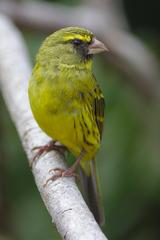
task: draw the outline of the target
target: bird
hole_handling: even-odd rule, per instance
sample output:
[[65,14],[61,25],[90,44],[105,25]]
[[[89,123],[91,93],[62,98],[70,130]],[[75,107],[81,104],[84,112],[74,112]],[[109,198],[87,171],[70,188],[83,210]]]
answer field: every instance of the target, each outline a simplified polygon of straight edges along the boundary
[[[101,194],[99,188],[97,171],[95,157],[100,147],[103,129],[105,103],[103,94],[95,77],[92,70],[93,62],[93,56],[98,53],[108,51],[108,48],[100,41],[96,37],[90,30],[80,27],[66,27],[56,31],[47,37],[42,44],[37,54],[34,67],[29,82],[28,93],[30,105],[35,119],[42,130],[53,140],[46,145],[34,148],[38,150],[36,157],[40,157],[42,153],[53,150],[63,151],[65,149],[69,150],[76,158],[74,164],[67,169],[54,169],[55,173],[49,180],[54,181],[61,177],[65,177],[76,176],[76,170],[79,165],[82,178],[83,190],[87,195],[86,199],[89,206],[98,223],[102,224],[104,221],[103,207],[101,205]],[[57,141],[61,143],[61,146],[56,145]]]

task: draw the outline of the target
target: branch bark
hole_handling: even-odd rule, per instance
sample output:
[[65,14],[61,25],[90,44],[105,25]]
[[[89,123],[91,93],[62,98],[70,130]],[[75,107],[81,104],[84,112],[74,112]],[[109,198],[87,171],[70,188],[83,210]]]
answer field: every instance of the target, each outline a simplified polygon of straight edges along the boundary
[[122,6],[119,7],[120,2],[111,0],[107,1],[101,0],[101,2],[98,1],[98,7],[96,1],[93,1],[90,5],[90,1],[85,0],[86,4],[74,7],[68,7],[63,5],[52,3],[45,3],[41,2],[35,3],[28,2],[20,3],[4,1],[0,2],[0,10],[11,17],[15,21],[18,26],[50,33],[61,27],[75,25],[84,26],[92,30],[97,35],[99,35],[102,40],[110,50],[110,54],[106,55],[106,60],[110,62],[119,69],[123,73],[127,76],[127,79],[144,97],[154,99],[160,98],[160,83],[159,78],[160,74],[158,61],[152,52],[146,47],[142,41],[129,32],[127,30],[128,25],[122,10]]
[[[8,19],[2,15],[0,15],[0,37],[1,41],[0,48],[0,87],[12,119],[15,124],[23,145],[23,147],[30,161],[34,157],[33,147],[46,144],[49,140],[49,139],[38,127],[32,116],[28,102],[27,89],[28,81],[31,71],[31,67],[28,58],[27,52],[22,38],[20,33]],[[77,240],[81,239],[86,240],[104,240],[108,239],[105,237],[83,199],[81,194],[78,189],[73,178],[62,178],[54,182],[50,182],[46,187],[42,187],[49,177],[49,170],[55,168],[65,168],[66,166],[63,160],[64,160],[58,153],[53,151],[46,154],[37,161],[37,163],[33,165],[32,171],[39,191],[46,207],[62,238],[69,240]]]

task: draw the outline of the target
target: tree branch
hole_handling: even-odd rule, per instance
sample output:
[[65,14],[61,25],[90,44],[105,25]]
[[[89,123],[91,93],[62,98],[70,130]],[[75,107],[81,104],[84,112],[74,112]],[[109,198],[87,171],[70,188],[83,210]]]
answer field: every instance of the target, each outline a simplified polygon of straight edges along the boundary
[[87,4],[74,7],[68,7],[63,5],[39,2],[37,3],[26,2],[20,3],[4,1],[0,2],[0,10],[11,17],[15,21],[18,26],[50,33],[61,27],[75,25],[84,26],[92,30],[97,35],[99,35],[102,40],[110,50],[110,54],[106,55],[106,60],[110,62],[124,73],[127,77],[127,81],[130,81],[144,97],[156,99],[160,97],[160,83],[159,78],[160,74],[159,65],[153,53],[135,36],[127,31],[127,25],[120,3],[114,0],[105,1],[103,0],[97,5],[95,0],[90,4],[91,1],[84,0]]
[[[15,124],[23,145],[25,152],[30,160],[34,157],[33,147],[46,144],[49,140],[49,139],[38,127],[32,116],[28,102],[27,89],[28,81],[31,71],[31,67],[28,58],[27,52],[20,34],[18,31],[7,18],[0,14],[0,37],[1,41],[0,48],[0,84],[2,92],[13,121]],[[63,239],[72,240],[76,240],[80,239],[87,240],[105,240],[107,239],[102,232],[88,208],[81,195],[75,183],[73,178],[61,178],[54,182],[50,182],[46,187],[42,187],[49,177],[49,170],[55,168],[65,168],[66,166],[61,156],[56,152],[51,152],[46,154],[38,160],[36,164],[34,164],[32,169],[34,177],[42,198],[51,216],[53,223],[55,223],[58,231]]]

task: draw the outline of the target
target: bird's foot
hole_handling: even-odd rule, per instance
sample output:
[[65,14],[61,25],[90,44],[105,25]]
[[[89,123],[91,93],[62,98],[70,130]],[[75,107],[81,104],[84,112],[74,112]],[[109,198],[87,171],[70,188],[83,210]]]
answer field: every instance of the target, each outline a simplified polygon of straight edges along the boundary
[[50,141],[49,143],[43,146],[38,146],[33,148],[32,151],[38,150],[37,151],[37,152],[33,158],[30,164],[31,168],[33,164],[36,160],[38,160],[40,156],[44,153],[51,152],[49,151],[55,150],[62,154],[64,156],[65,151],[67,150],[65,146],[60,145],[56,145],[56,141]]
[[73,171],[75,171],[75,169],[71,167],[65,170],[65,169],[58,168],[52,169],[48,172],[50,173],[53,172],[57,173],[56,174],[49,178],[44,185],[44,188],[48,183],[50,181],[54,181],[62,177],[74,177],[79,179],[79,175]]

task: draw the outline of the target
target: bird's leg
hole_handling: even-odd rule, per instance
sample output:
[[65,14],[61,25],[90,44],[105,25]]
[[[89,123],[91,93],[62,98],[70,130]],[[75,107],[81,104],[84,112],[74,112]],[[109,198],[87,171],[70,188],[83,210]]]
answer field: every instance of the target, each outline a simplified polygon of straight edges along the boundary
[[35,151],[33,150],[38,150],[34,157],[33,158],[30,164],[31,167],[35,161],[38,160],[41,155],[46,152],[46,153],[50,151],[55,150],[59,152],[63,155],[64,155],[64,152],[68,149],[64,146],[60,145],[56,145],[56,141],[51,140],[53,141],[51,141],[47,144],[43,146],[38,146],[33,148],[32,150]]
[[56,174],[48,179],[44,185],[44,188],[48,183],[50,181],[54,181],[61,177],[78,177],[80,176],[76,173],[75,172],[75,171],[81,160],[85,154],[86,152],[83,150],[82,150],[79,156],[76,160],[74,164],[70,167],[68,169],[64,169],[58,168],[52,169],[48,172],[53,172],[51,171],[57,172]]

